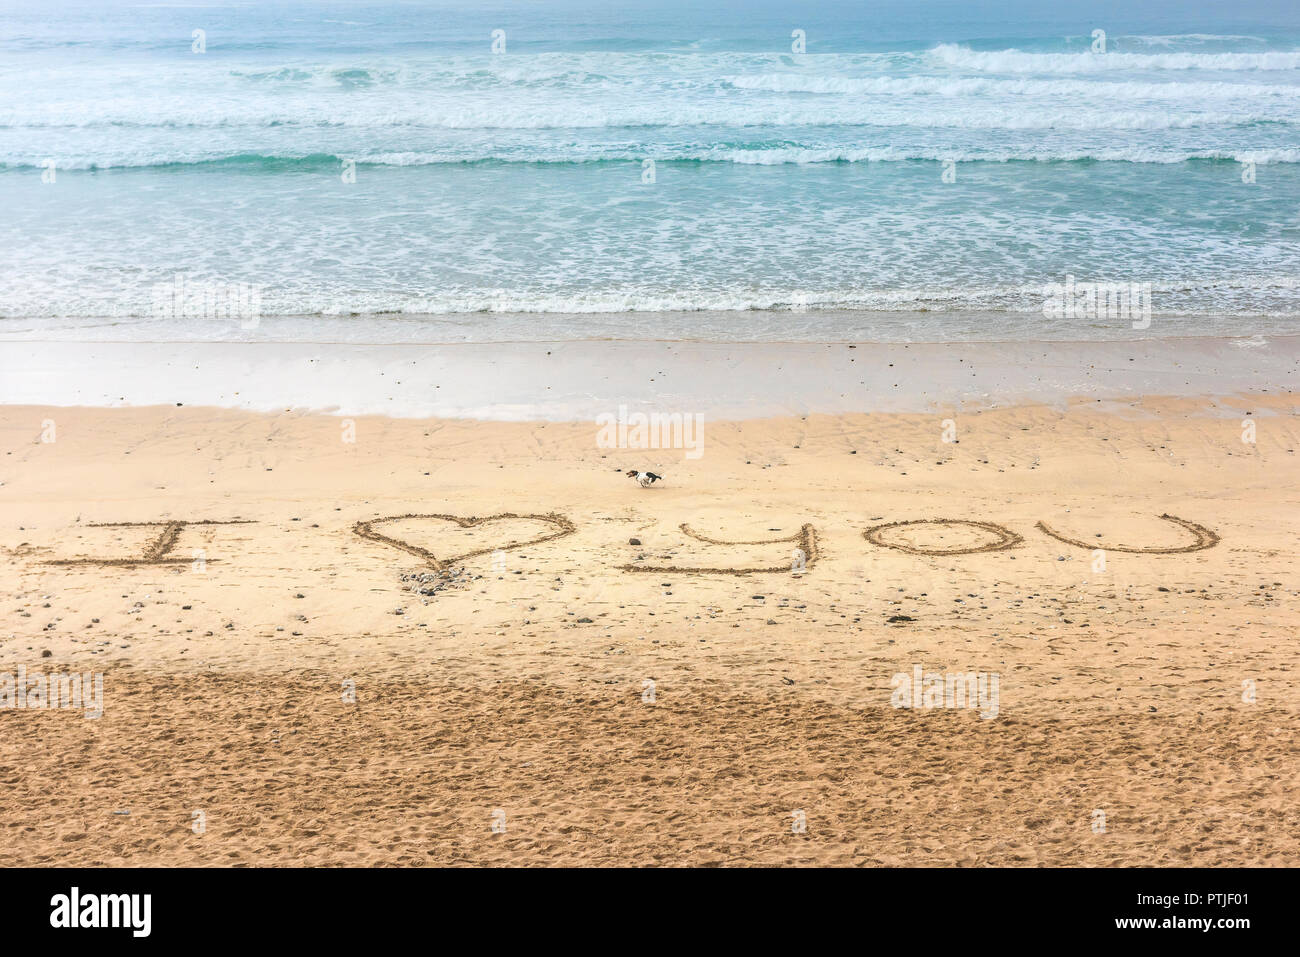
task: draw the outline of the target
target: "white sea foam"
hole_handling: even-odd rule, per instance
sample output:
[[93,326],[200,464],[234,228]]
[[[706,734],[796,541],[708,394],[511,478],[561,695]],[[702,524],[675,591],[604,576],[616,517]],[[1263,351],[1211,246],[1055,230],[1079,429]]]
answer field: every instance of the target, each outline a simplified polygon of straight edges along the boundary
[[1147,54],[1112,52],[1102,54],[1089,52],[1073,53],[1037,53],[1011,49],[996,51],[975,51],[966,46],[944,43],[931,49],[928,54],[941,64],[962,69],[993,73],[1084,74],[1119,71],[1203,70],[1212,71],[1292,71],[1300,69],[1300,51],[1205,53],[1180,52]]
[[1264,38],[1252,35],[1189,33],[1182,34],[1154,35],[1127,35],[1115,38],[1123,42],[1134,41],[1150,45],[1163,46],[1170,46],[1185,42],[1201,43],[1212,42],[1228,42],[1243,41],[1257,43],[1264,43],[1268,41]]
[[1156,100],[1185,101],[1197,106],[1207,100],[1224,99],[1238,100],[1244,97],[1293,98],[1300,96],[1300,84],[1257,83],[1251,78],[1211,81],[1178,78],[1155,81],[1145,80],[1029,78],[927,76],[874,76],[830,75],[791,71],[787,72],[729,75],[721,78],[722,82],[737,89],[785,93],[813,93],[859,95],[934,95],[948,97],[983,96],[1083,98],[1087,100]]
[[[859,148],[786,146],[769,148],[609,149],[460,150],[452,152],[355,152],[334,156],[284,154],[273,156],[220,152],[136,153],[123,155],[59,156],[58,169],[79,170],[208,164],[234,160],[253,162],[327,160],[334,163],[350,160],[360,165],[407,167],[485,163],[560,165],[611,162],[640,163],[649,157],[659,163],[687,162],[769,166],[838,163],[885,163],[914,161],[976,163],[1032,162],[1037,163],[1092,161],[1149,164],[1172,164],[1202,160],[1250,161],[1259,165],[1300,163],[1300,148],[1194,150],[1154,147],[1099,147],[1068,149],[1045,147],[1030,149],[956,149],[937,147],[877,147]],[[38,168],[45,162],[39,153],[0,157],[0,166]]]
[[[844,311],[871,313],[906,313],[920,317],[921,328],[949,313],[1041,316],[1045,285],[1063,278],[1049,275],[1040,282],[991,285],[938,285],[910,288],[787,288],[758,291],[748,287],[722,288],[691,287],[656,291],[633,286],[563,293],[522,292],[505,288],[470,294],[443,293],[427,296],[374,292],[354,297],[345,308],[329,297],[287,294],[285,290],[273,290],[262,303],[261,317],[290,318],[330,317],[346,324],[355,322],[358,337],[375,334],[362,320],[389,317],[450,317],[480,315],[608,316],[629,313],[744,313],[749,312],[810,313]],[[1273,275],[1215,279],[1183,278],[1150,282],[1154,316],[1177,317],[1221,315],[1226,301],[1262,300],[1300,293],[1300,276]],[[169,338],[155,312],[146,300],[138,308],[110,309],[109,304],[83,304],[73,311],[24,309],[17,317],[0,314],[0,339],[26,338],[19,319],[35,315],[76,321],[66,327],[78,333],[71,336],[137,339]],[[220,338],[237,330],[237,325],[196,318],[187,324],[184,338]],[[1236,310],[1238,315],[1294,317],[1293,309]],[[930,335],[942,338],[937,328]]]

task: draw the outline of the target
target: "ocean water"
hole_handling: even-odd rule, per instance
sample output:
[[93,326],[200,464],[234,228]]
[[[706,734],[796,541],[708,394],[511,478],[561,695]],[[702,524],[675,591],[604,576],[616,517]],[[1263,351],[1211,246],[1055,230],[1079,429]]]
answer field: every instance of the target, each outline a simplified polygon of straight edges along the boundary
[[[430,341],[627,338],[914,340],[1286,334],[1300,331],[1300,5],[1291,0],[1212,2],[716,2],[322,2],[153,4],[109,2],[0,5],[0,338]],[[1150,323],[1115,316],[1043,317],[1044,286],[1070,277],[1080,282],[1139,283],[1150,292]]]

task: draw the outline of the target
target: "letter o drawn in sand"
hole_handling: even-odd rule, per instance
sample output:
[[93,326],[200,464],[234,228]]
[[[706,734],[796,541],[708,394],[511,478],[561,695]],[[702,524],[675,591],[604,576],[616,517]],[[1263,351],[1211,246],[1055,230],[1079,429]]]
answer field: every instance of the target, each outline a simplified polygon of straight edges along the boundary
[[[864,538],[873,544],[899,550],[910,554],[928,556],[943,556],[998,551],[1012,548],[1024,542],[1022,536],[1004,527],[994,523],[971,520],[939,519],[925,519],[885,523],[863,531]],[[885,541],[880,534],[887,530],[906,526],[927,525],[965,525],[997,535],[997,540],[981,545],[939,549],[929,548],[920,548],[902,543]]]
[[[559,513],[539,514],[501,513],[482,517],[461,517],[448,514],[408,514],[384,517],[356,523],[352,531],[360,537],[387,544],[422,558],[434,569],[442,570],[453,563],[499,550],[508,551],[560,538],[573,533],[577,530],[573,522]],[[555,527],[557,531],[521,542],[516,542],[502,546],[494,545],[440,559],[429,550],[398,538],[388,536],[374,530],[374,526],[407,519],[433,519],[451,522],[464,529],[500,520],[517,519],[545,522]]]
[[1182,526],[1193,534],[1195,541],[1189,545],[1173,547],[1158,547],[1144,548],[1106,545],[1095,542],[1091,543],[1066,537],[1058,533],[1041,521],[1036,526],[1047,535],[1064,543],[1088,550],[1099,548],[1109,551],[1142,554],[1176,554],[1193,552],[1210,548],[1220,543],[1220,537],[1213,531],[1196,523],[1164,513],[1159,516],[1160,519]]

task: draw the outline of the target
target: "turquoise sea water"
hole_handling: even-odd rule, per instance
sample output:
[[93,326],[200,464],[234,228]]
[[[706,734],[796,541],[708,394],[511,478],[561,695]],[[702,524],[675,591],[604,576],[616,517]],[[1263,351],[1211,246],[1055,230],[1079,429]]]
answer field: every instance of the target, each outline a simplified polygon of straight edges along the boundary
[[[1043,319],[1043,284],[1065,280],[1150,283],[1154,319],[1144,336],[1296,332],[1300,308],[1300,6],[1292,2],[1188,3],[859,3],[691,2],[134,4],[118,2],[0,6],[0,337],[426,339],[621,337],[942,339],[1135,335],[1127,322]],[[262,321],[255,329],[190,315],[159,317],[156,289],[181,277],[193,285],[257,287]],[[493,52],[493,31],[504,30],[504,51]]]

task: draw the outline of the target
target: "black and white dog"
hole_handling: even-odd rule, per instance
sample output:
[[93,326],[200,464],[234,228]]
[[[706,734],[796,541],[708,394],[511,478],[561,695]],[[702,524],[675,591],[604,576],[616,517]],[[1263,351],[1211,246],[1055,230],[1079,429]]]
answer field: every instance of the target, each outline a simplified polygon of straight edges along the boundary
[[653,482],[662,479],[662,476],[656,474],[648,471],[644,472],[635,470],[628,470],[626,475],[637,480],[641,487],[645,488],[650,487]]

